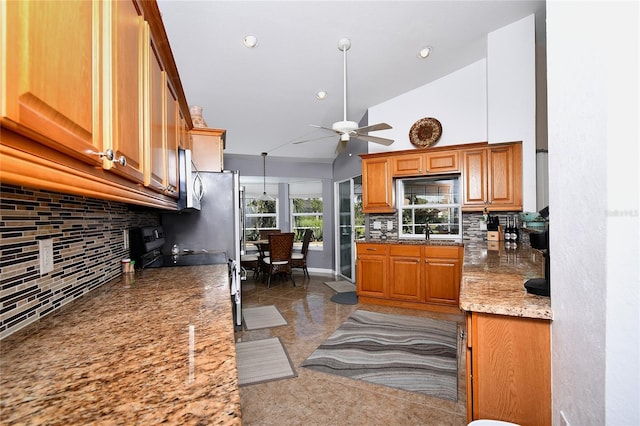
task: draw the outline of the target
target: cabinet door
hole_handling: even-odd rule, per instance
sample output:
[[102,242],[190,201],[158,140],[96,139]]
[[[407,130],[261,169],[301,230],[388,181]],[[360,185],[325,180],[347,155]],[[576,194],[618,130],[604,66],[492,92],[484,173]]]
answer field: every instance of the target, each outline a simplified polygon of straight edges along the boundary
[[389,297],[394,299],[415,301],[420,302],[424,300],[423,290],[424,286],[422,274],[421,261],[421,246],[394,245],[390,247],[389,262]]
[[551,382],[550,359],[550,328],[549,321],[472,312],[471,324],[472,354],[472,415],[473,419],[499,419],[524,425],[551,425]]
[[425,154],[426,170],[427,173],[432,173],[455,172],[459,171],[459,155],[458,151],[450,150],[452,151],[444,151],[429,153]]
[[425,269],[426,295],[425,299],[427,302],[443,304],[458,305],[459,297],[460,275],[460,262],[456,259],[425,258]]
[[0,4],[2,23],[2,68],[0,78],[4,100],[0,104],[3,126],[9,127],[56,150],[95,166],[102,166],[102,160],[98,153],[102,152],[100,76],[101,71],[99,2],[73,1],[5,1]]
[[379,244],[358,244],[357,247],[356,282],[358,295],[381,298],[387,296],[388,252],[387,247]]
[[521,160],[521,144],[511,145],[488,148],[488,196],[489,202],[493,205],[497,205],[514,206],[514,208],[521,208]]
[[105,17],[105,27],[111,28],[112,38],[105,46],[105,62],[111,64],[112,72],[104,77],[106,92],[111,95],[105,98],[105,126],[109,137],[105,138],[105,149],[109,144],[117,160],[123,157],[127,160],[125,165],[118,162],[105,162],[105,168],[139,183],[144,183],[144,153],[145,155],[143,116],[144,111],[143,94],[144,71],[143,54],[143,18],[133,2],[129,1],[118,1],[116,2],[106,2]]
[[177,98],[171,86],[167,83],[165,87],[165,98],[166,102],[165,109],[166,147],[166,162],[167,168],[166,173],[167,191],[167,195],[177,198],[178,194],[178,159],[179,127],[179,107]]
[[165,134],[166,136],[164,101],[166,82],[166,77],[153,40],[146,36],[147,44],[146,48],[147,78],[147,102],[146,113],[147,145],[149,149],[145,157],[145,185],[159,192],[164,192],[166,188],[166,160],[165,151],[166,147]]
[[199,171],[214,172],[219,172],[223,170],[223,151],[224,143],[223,141],[224,131],[219,129],[201,128],[194,128],[191,132],[191,139],[194,161]]
[[487,202],[487,162],[486,157],[487,153],[485,147],[480,149],[468,150],[463,152],[463,205],[468,206],[484,206]]
[[392,177],[390,172],[389,161],[387,158],[362,159],[363,204],[363,213],[390,213],[394,212],[393,199]]
[[457,306],[459,302],[459,293],[461,278],[461,268],[463,256],[463,248],[455,246],[425,246],[423,254],[424,258],[425,293],[425,301],[432,303],[444,304]]
[[426,173],[425,160],[425,154],[413,154],[411,155],[401,155],[392,157],[392,174],[394,177],[405,176],[419,176]]

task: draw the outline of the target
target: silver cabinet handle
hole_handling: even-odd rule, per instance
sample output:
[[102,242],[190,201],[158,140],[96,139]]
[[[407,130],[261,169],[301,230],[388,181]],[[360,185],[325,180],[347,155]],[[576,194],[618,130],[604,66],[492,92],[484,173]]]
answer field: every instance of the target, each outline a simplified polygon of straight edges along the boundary
[[123,155],[119,158],[116,161],[114,151],[110,148],[103,152],[99,152],[98,154],[101,158],[105,158],[109,161],[115,162],[115,163],[119,164],[124,167],[127,163],[126,157]]

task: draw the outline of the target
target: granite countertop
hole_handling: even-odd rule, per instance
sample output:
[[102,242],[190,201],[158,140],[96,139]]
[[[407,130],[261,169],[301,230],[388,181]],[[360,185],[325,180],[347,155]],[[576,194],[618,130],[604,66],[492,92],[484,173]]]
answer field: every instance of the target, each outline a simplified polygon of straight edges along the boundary
[[58,425],[81,424],[217,424],[222,425],[241,424],[241,418],[233,324],[227,264],[149,269],[117,278],[49,315],[0,341],[0,419],[3,424],[39,424]]
[[459,303],[461,309],[465,311],[498,314],[512,316],[552,320],[552,315],[550,298],[527,293],[523,283],[528,279],[544,277],[544,257],[540,251],[532,248],[527,244],[520,244],[517,249],[510,248],[503,242],[480,242],[465,244],[465,249]]

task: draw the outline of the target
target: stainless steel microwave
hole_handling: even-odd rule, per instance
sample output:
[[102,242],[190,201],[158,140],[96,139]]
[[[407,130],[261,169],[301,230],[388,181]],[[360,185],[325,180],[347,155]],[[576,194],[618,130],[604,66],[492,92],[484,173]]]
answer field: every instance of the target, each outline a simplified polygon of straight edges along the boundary
[[179,149],[179,195],[178,206],[181,211],[186,210],[195,210],[199,211],[201,208],[201,201],[204,194],[204,190],[202,180],[198,170],[193,161],[191,150]]

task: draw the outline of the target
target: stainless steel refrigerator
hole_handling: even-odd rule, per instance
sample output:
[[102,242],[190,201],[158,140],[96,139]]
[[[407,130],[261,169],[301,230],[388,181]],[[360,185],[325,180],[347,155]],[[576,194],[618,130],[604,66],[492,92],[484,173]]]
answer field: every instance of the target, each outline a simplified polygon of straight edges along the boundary
[[163,213],[162,218],[162,225],[164,230],[165,240],[162,252],[166,255],[173,255],[172,251],[178,251],[178,256],[194,256],[224,251],[230,267],[230,293],[234,306],[234,319],[236,327],[240,327],[242,323],[241,304],[241,281],[244,276],[241,272],[240,261],[243,239],[244,202],[237,171],[224,171],[219,173],[213,172],[198,172],[203,191],[200,210],[177,213]]

